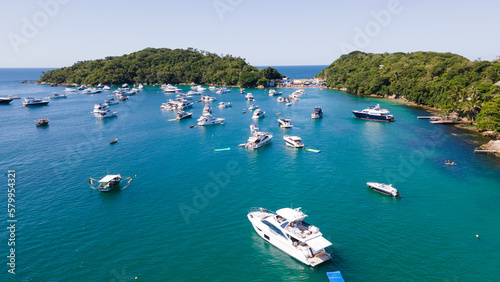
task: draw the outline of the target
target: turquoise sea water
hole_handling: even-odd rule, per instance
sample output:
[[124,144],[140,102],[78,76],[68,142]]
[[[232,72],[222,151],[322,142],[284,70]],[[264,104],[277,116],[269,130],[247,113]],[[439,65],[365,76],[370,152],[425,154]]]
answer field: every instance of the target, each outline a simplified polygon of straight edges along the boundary
[[[241,113],[250,105],[234,88],[230,93],[217,95],[217,101],[233,102],[233,108],[218,109],[213,102],[213,116],[227,118],[224,125],[189,128],[201,114],[203,103],[194,104],[192,120],[170,121],[176,113],[160,110],[160,104],[175,96],[161,93],[158,87],[147,86],[128,101],[112,106],[119,117],[101,121],[89,114],[95,104],[107,98],[107,92],[95,95],[69,94],[67,99],[54,99],[47,107],[23,108],[21,99],[0,107],[0,168],[5,174],[10,167],[17,171],[16,208],[16,275],[7,274],[8,233],[4,227],[0,239],[0,248],[4,262],[0,278],[24,281],[132,281],[136,278],[143,281],[327,281],[325,272],[340,270],[346,281],[497,281],[500,274],[500,160],[492,156],[472,154],[474,147],[486,140],[452,127],[432,125],[427,120],[417,120],[415,116],[428,114],[424,109],[406,106],[396,101],[357,97],[338,91],[306,89],[307,94],[288,108],[263,90],[251,89],[257,104],[266,112],[266,117],[258,121],[260,128],[273,133],[272,143],[256,151],[249,151],[237,146],[250,136],[251,112]],[[307,267],[263,240],[256,234],[246,217],[247,207],[260,206],[273,210],[285,207],[302,207],[309,216],[308,222],[317,226],[333,245],[327,249],[332,255],[332,260],[315,268]],[[16,73],[0,69],[0,96],[44,97],[55,91],[62,94],[64,88],[15,83],[23,79],[36,80],[41,70],[20,70]],[[135,179],[126,190],[101,193],[89,188],[88,177],[99,178],[109,173],[118,173]],[[350,110],[362,109],[377,103],[390,110],[397,120],[393,123],[368,122],[354,118]],[[401,199],[391,198],[372,191],[365,186],[367,181],[392,183],[403,194]],[[322,150],[319,154],[284,147],[284,134],[299,135],[308,147]],[[292,119],[294,129],[279,129],[277,112]],[[325,112],[323,120],[310,120],[309,115],[318,104]],[[45,128],[36,128],[33,119],[50,118],[50,125]],[[7,176],[3,176],[2,201],[7,206]],[[451,167],[443,164],[448,158],[459,164]],[[212,149],[230,147],[230,151],[216,152]],[[114,137],[120,141],[114,145],[108,144]],[[292,94],[293,89],[284,89],[284,95]],[[2,211],[6,228],[7,210]]]

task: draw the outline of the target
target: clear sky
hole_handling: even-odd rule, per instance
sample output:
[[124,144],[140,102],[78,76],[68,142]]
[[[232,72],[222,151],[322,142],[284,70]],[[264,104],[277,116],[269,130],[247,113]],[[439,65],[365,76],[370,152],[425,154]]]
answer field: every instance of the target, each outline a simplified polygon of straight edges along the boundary
[[493,60],[500,55],[500,0],[463,1],[395,0],[348,1],[332,0],[287,1],[271,0],[166,0],[162,1],[98,0],[0,0],[1,13],[0,22],[0,67],[58,67],[69,66],[77,61],[95,59],[126,54],[149,47],[174,49],[191,47],[220,54],[230,54],[244,58],[252,65],[328,65],[345,52],[355,50],[378,53],[385,52],[439,51],[455,53],[471,59]]

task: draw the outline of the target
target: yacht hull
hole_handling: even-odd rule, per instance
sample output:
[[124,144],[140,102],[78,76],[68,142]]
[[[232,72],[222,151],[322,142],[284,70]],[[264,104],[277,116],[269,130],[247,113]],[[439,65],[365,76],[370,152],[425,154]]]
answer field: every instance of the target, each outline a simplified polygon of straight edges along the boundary
[[373,115],[357,111],[353,111],[353,113],[356,117],[361,119],[375,121],[390,122],[394,122],[394,118],[392,116],[386,115]]

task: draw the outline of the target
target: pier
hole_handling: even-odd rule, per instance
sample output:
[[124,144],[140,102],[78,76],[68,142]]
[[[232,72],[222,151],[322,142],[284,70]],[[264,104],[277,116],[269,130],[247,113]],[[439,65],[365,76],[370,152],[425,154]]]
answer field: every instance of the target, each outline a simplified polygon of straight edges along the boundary
[[475,148],[474,153],[500,153],[500,151],[496,150],[479,149],[478,149],[476,149]]

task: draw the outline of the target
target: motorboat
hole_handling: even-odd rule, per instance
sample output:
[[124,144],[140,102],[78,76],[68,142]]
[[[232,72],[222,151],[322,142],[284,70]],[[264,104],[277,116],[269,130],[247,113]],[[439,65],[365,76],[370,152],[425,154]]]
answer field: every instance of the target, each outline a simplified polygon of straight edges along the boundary
[[249,106],[248,109],[249,110],[251,111],[260,107],[257,105],[252,104],[252,105]]
[[300,100],[300,96],[299,98],[300,95],[295,93],[291,93],[293,94],[289,95],[289,99],[291,100],[295,100],[296,101]]
[[212,108],[211,108],[210,104],[205,104],[204,109],[203,107],[202,115],[205,116],[210,116],[212,112]]
[[62,98],[67,98],[67,95],[63,94],[60,94],[53,92],[49,97],[53,99]]
[[186,100],[180,100],[182,101],[177,101],[177,105],[176,109],[178,110],[182,110],[190,108],[193,106],[193,103]]
[[296,136],[293,136],[285,135],[283,138],[285,142],[286,146],[297,148],[303,148],[304,146],[304,145],[300,137]]
[[301,95],[307,94],[306,93],[303,89],[299,89],[293,92],[295,93],[292,94],[296,94],[300,96]]
[[13,99],[14,98],[4,97],[0,97],[0,104],[9,104]]
[[218,106],[220,108],[224,108],[233,106],[232,105],[232,103],[230,102],[220,102]]
[[20,96],[16,96],[10,95],[6,98],[18,99],[22,99],[21,98]]
[[105,99],[104,104],[110,105],[114,105],[119,103],[118,100],[116,100],[113,98],[107,100],[106,101]]
[[164,103],[163,102],[161,106],[159,107],[166,110],[176,110],[177,108],[177,101],[169,100],[168,102]]
[[265,112],[260,109],[256,109],[253,114],[252,119],[257,119],[261,118],[265,116]]
[[39,106],[46,105],[51,101],[49,100],[40,99],[29,97],[27,98],[25,98],[25,100],[22,105],[23,107],[30,106]]
[[211,102],[216,100],[216,97],[212,97],[207,95],[203,95],[202,97],[201,95],[201,101],[206,102]]
[[305,222],[304,218],[308,216],[302,212],[300,208],[293,209],[291,208],[282,208],[275,213],[262,207],[250,209],[247,216],[258,235],[281,250],[303,263],[313,267],[331,259],[331,255],[324,249],[332,245],[328,240],[324,238],[318,227]]
[[125,84],[122,84],[122,88],[129,88],[129,85],[127,83],[123,83]]
[[191,96],[193,95],[198,95],[202,94],[202,92],[190,90],[191,91],[188,91],[186,95],[189,96],[193,97]]
[[292,122],[291,124],[291,119],[287,118],[278,118],[278,121],[281,128],[289,128],[293,127]]
[[115,117],[117,116],[117,112],[113,112],[109,110],[106,110],[102,111],[95,113],[95,116],[100,119],[111,118],[111,117]]
[[278,97],[277,100],[277,102],[284,102],[288,103],[290,102],[290,98],[280,97]]
[[80,90],[83,90],[87,88],[85,85],[82,85],[76,89]]
[[317,106],[314,109],[312,114],[311,115],[311,119],[318,119],[322,118],[323,113],[321,107]]
[[216,89],[216,87],[214,86],[209,86],[209,90],[211,91],[215,91]]
[[192,86],[191,89],[192,90],[196,92],[199,92],[200,93],[206,90],[207,89],[201,86],[202,85],[198,85],[196,86]]
[[221,89],[223,88],[219,89],[214,93],[218,94],[222,94],[225,92]]
[[245,148],[250,149],[256,149],[261,147],[269,143],[271,140],[273,136],[267,132],[253,131],[252,136],[248,138]]
[[164,93],[175,93],[180,92],[183,90],[169,84],[166,85],[162,85],[162,89]]
[[395,121],[393,115],[389,115],[389,111],[385,109],[380,109],[380,105],[378,103],[377,105],[373,107],[369,107],[361,111],[352,111],[353,113],[356,117],[361,119],[375,121],[391,122]]
[[36,124],[36,126],[47,126],[49,123],[49,119],[37,119],[39,120],[35,120]]
[[271,89],[270,91],[269,89],[269,96],[281,95],[282,93],[282,92],[274,90],[275,89]]
[[144,88],[143,84],[140,83],[138,86],[138,89],[141,90]]
[[245,98],[249,101],[253,101],[254,99],[253,95],[251,93],[247,93],[245,96]]
[[65,90],[63,91],[68,92],[74,92],[77,90],[74,88],[65,88]]
[[99,182],[99,186],[96,189],[100,191],[101,192],[107,192],[112,190],[119,186],[120,181],[121,183],[122,178],[120,174],[116,175],[107,175],[100,180],[97,182]]
[[112,88],[108,87],[110,86],[104,85],[102,89],[105,90],[109,90]]
[[102,103],[98,104],[95,104],[94,106],[93,113],[96,114],[103,111],[108,111],[109,109],[109,107],[107,103]]
[[186,100],[191,100],[193,98],[192,94],[188,93],[193,91],[189,91],[187,94],[183,94],[183,93],[176,95],[176,99],[177,97],[176,101],[177,99]]
[[214,118],[214,117],[210,115],[211,116],[203,116],[199,119],[198,120],[198,125],[201,126],[210,125],[221,124],[226,120],[223,118]]
[[116,94],[117,97],[119,101],[127,101],[128,99],[128,97],[126,97],[120,94]]
[[256,124],[251,124],[250,126],[250,130],[252,135],[256,132],[259,132],[259,126]]
[[401,197],[401,196],[396,188],[392,187],[392,184],[387,184],[372,182],[366,182],[367,186],[376,191],[393,197]]
[[244,88],[240,88],[239,91],[240,94],[244,94],[245,93],[245,89]]
[[192,117],[192,113],[190,112],[186,112],[181,110],[181,111],[178,112],[176,118],[178,120],[183,119],[190,118]]

